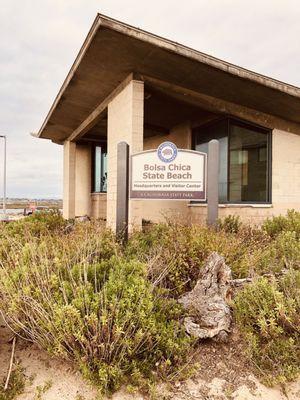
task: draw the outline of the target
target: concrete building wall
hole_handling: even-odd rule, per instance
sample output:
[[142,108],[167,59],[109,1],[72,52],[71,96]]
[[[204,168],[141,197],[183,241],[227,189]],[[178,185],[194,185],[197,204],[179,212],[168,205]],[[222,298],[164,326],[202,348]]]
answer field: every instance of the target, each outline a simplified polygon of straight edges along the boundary
[[66,141],[64,144],[64,156],[63,187],[63,216],[67,219],[74,218],[78,216],[90,215],[91,209],[91,201],[90,197],[91,187],[91,152],[89,146],[79,145],[70,141]]
[[77,143],[76,150],[75,177],[75,216],[91,216],[91,149],[89,145],[78,145]]
[[[143,134],[144,112],[144,82],[133,80],[108,104],[108,183],[107,206],[107,225],[114,230],[116,226],[116,205],[117,183],[117,144],[121,141],[126,141],[129,145],[132,153],[138,152],[143,150]],[[142,219],[139,201],[134,200],[130,200],[129,205],[129,219],[130,229],[134,225],[140,228]]]
[[288,208],[294,208],[300,211],[300,135],[295,134],[279,130],[274,130],[273,135],[273,162],[272,185],[272,201],[277,214]]
[[[158,148],[156,147],[164,141],[172,141],[180,148],[191,148],[191,129],[187,123],[176,126],[171,130],[169,135],[146,138],[143,142],[143,82],[132,81],[116,97],[109,105],[108,114],[108,195],[99,193],[91,194],[91,152],[88,146],[77,145],[72,142],[66,141],[64,145],[64,199],[63,214],[65,218],[72,218],[82,215],[89,215],[94,218],[101,218],[105,219],[107,214],[108,225],[114,229],[116,214],[116,175],[117,169],[116,148],[118,141],[125,140],[130,144],[132,152]],[[261,205],[257,204],[247,205],[219,205],[219,217],[223,218],[229,215],[239,215],[244,222],[259,224],[268,217],[274,215],[285,214],[287,210],[293,208],[300,211],[300,136],[295,134],[274,128],[272,142],[272,203]],[[207,212],[206,204],[190,204],[186,201],[167,201],[155,200],[143,201],[135,200],[130,202],[130,223],[140,227],[142,218],[154,222],[162,221],[167,218],[187,223],[205,223]]]
[[[219,205],[219,217],[223,218],[229,215],[239,215],[244,222],[255,224],[260,224],[268,217],[286,213],[287,210],[293,208],[300,212],[300,136],[295,134],[276,129],[274,129],[272,142],[272,203],[264,205],[255,204],[251,205]],[[192,223],[205,223],[207,213],[207,209],[206,205],[197,204],[189,206],[189,221]]]
[[[261,224],[266,218],[274,215],[285,214],[287,210],[293,208],[300,211],[300,136],[295,134],[276,129],[274,129],[272,136],[272,200],[271,204],[248,204],[240,205],[236,204],[224,205],[219,205],[219,217],[223,218],[229,215],[239,215],[244,222],[254,224]],[[166,219],[170,219],[186,223],[194,223],[205,224],[207,216],[207,206],[204,204],[191,204],[186,201],[170,201],[151,200],[147,201],[141,201],[141,214],[143,219],[157,223]],[[158,145],[164,141],[172,141],[180,148],[191,148],[191,130],[188,124],[182,124],[173,128],[169,135],[152,137],[144,139],[144,150],[155,149]]]
[[107,205],[107,194],[105,193],[92,193],[90,197],[91,197],[91,212],[90,216],[93,218],[98,219],[106,219]]

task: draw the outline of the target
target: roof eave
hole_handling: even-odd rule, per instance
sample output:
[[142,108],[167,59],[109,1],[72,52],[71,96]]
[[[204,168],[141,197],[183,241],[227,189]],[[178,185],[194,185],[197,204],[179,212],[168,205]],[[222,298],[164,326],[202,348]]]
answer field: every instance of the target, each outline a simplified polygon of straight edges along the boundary
[[55,98],[53,103],[42,125],[37,134],[37,137],[41,137],[41,135],[50,118],[52,113],[56,107],[60,100],[66,88],[75,74],[77,68],[85,54],[91,43],[95,35],[96,34],[101,23],[100,14],[97,15],[87,35],[85,40],[78,53],[74,62],[71,67],[69,72],[62,85],[58,93]]
[[116,20],[98,13],[77,56],[52,105],[42,125],[36,136],[42,138],[42,134],[53,112],[57,106],[63,94],[73,77],[85,54],[93,40],[98,30],[101,26],[135,38],[166,50],[207,65],[226,72],[239,78],[246,79],[264,86],[298,98],[300,98],[300,89],[297,87],[269,77],[254,72],[211,56],[175,42]]

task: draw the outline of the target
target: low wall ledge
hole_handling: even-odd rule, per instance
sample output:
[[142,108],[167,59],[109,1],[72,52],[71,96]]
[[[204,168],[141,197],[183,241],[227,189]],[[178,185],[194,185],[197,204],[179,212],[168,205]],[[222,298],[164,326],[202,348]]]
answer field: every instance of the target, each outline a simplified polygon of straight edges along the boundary
[[[219,204],[219,208],[273,208],[273,204],[258,204],[260,203],[254,204],[245,204],[247,203],[240,204],[236,203],[236,204],[231,203],[233,204]],[[205,203],[190,203],[189,202],[188,207],[207,207],[207,204]]]

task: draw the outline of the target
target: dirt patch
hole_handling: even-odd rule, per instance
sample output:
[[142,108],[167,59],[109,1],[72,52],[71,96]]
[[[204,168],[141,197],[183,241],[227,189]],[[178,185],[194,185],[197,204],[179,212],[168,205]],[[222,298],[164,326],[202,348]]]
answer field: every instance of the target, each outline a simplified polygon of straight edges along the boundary
[[216,378],[225,380],[232,390],[236,389],[239,385],[247,383],[251,386],[252,382],[247,378],[254,373],[253,372],[249,360],[246,356],[245,344],[237,331],[235,329],[230,336],[228,343],[217,343],[210,341],[202,342],[198,352],[197,359],[199,363],[199,371],[196,375],[209,382],[211,379]]
[[269,388],[264,385],[254,376],[254,372],[245,351],[246,346],[236,329],[234,330],[229,339],[228,343],[216,343],[211,340],[202,342],[196,355],[195,360],[199,365],[198,369],[193,378],[182,382],[177,382],[173,385],[162,385],[158,390],[158,394],[163,395],[163,399],[186,400],[289,400],[300,400],[300,380],[288,384],[283,387],[279,387]]

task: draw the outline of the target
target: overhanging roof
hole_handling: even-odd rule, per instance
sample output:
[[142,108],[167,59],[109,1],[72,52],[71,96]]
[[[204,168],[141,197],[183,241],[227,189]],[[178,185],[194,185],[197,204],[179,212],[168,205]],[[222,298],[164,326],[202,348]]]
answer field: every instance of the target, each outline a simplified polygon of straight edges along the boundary
[[198,92],[221,99],[288,120],[300,124],[300,89],[296,87],[250,71],[210,56],[187,47],[99,14],[98,14],[71,69],[62,86],[43,124],[38,133],[38,137],[61,141],[67,139],[72,133],[103,100],[131,73],[136,73],[168,82]]

